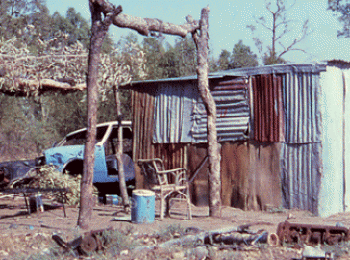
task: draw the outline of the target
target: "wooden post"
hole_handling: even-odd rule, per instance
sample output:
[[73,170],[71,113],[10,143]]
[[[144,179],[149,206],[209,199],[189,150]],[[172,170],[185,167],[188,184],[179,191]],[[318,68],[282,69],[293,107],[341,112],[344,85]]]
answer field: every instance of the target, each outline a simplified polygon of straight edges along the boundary
[[113,88],[114,92],[114,95],[115,99],[117,116],[118,122],[118,140],[117,147],[116,156],[118,167],[119,186],[121,194],[123,201],[124,209],[126,212],[130,211],[130,205],[127,190],[125,179],[124,168],[123,159],[122,161],[123,147],[123,139],[122,122],[121,103],[119,97],[118,87],[115,84]]
[[209,215],[213,217],[221,217],[221,190],[220,167],[220,153],[217,141],[216,118],[216,105],[209,88],[208,75],[208,49],[209,51],[208,42],[209,36],[208,32],[209,24],[209,7],[202,9],[200,23],[200,34],[194,33],[193,38],[196,44],[197,50],[197,59],[198,65],[197,69],[198,81],[198,86],[200,94],[206,108],[207,114],[208,149],[209,165]]

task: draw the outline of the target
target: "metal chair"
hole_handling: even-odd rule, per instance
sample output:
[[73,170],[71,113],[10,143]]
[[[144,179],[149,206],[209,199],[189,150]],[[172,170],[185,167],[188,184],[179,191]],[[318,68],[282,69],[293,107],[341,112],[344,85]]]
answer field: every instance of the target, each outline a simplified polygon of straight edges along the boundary
[[170,209],[174,201],[175,202],[187,202],[187,213],[188,219],[192,219],[191,212],[191,206],[189,192],[189,187],[185,168],[179,168],[167,170],[164,169],[164,165],[162,160],[158,158],[154,159],[142,159],[138,160],[138,165],[140,166],[142,174],[144,174],[146,182],[148,186],[160,199],[160,219],[164,219],[164,214],[165,210],[170,217]]

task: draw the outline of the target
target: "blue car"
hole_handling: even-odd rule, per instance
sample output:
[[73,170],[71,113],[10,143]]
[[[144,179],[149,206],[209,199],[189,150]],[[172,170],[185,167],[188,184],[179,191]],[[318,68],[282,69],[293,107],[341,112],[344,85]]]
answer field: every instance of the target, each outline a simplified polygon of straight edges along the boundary
[[[98,189],[101,196],[108,194],[119,194],[119,186],[118,165],[115,157],[118,139],[118,121],[113,121],[104,123],[98,124],[97,129],[95,149],[95,159],[93,183]],[[54,165],[60,172],[75,175],[82,174],[83,170],[84,148],[86,140],[87,128],[72,132],[65,136],[63,140],[51,148],[44,151],[44,156],[37,158],[36,166],[45,165]],[[134,164],[131,158],[132,154],[132,132],[131,121],[122,121],[123,143],[123,153],[122,158],[124,166],[124,171],[126,183],[131,190],[135,184],[135,171]]]

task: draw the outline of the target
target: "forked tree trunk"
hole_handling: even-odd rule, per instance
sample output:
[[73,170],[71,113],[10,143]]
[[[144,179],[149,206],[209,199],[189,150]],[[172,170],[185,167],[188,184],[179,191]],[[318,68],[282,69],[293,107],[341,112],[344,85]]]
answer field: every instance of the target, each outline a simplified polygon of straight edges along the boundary
[[198,86],[200,94],[206,108],[207,114],[208,149],[209,165],[209,215],[213,217],[221,217],[221,190],[220,167],[220,157],[217,140],[216,119],[216,105],[209,88],[208,73],[209,66],[208,65],[208,52],[209,48],[208,44],[209,34],[208,36],[209,20],[209,8],[202,8],[200,23],[200,35],[192,34],[197,48],[197,59],[198,65],[197,69],[198,81]]

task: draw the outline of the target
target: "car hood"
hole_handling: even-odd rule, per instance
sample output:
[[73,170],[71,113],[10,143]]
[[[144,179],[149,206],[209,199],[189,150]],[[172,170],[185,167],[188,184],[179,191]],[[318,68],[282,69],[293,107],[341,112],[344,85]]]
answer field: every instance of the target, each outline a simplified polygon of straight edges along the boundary
[[62,171],[64,166],[65,165],[70,161],[74,159],[83,159],[84,155],[84,145],[72,145],[68,146],[63,146],[50,148],[44,151],[45,161],[46,159],[46,164],[51,164],[57,166],[60,171]]

